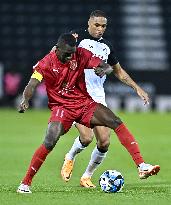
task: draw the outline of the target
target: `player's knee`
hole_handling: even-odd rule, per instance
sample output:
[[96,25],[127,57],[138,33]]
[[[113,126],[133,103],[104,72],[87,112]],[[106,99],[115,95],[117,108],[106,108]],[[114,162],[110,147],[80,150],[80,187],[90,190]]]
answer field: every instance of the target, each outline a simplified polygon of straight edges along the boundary
[[57,142],[57,140],[52,137],[48,136],[47,135],[43,143],[48,150],[52,150],[55,146]]
[[94,134],[93,136],[93,132],[88,132],[90,133],[81,133],[80,136],[80,141],[82,145],[86,147],[87,146],[92,142]]
[[102,141],[98,141],[97,143],[97,147],[101,150],[103,150],[105,153],[107,151],[110,144],[110,140],[111,139],[107,138],[106,139]]
[[105,126],[109,127],[113,129],[116,129],[121,123],[122,125],[122,122],[120,118],[114,115],[110,117],[108,116],[106,116],[105,120],[105,124],[104,122]]
[[81,138],[80,136],[80,141],[83,146],[86,147],[92,142],[93,138],[94,137]]
[[120,118],[116,116],[113,122],[115,130],[119,125],[121,125],[123,123]]
[[45,138],[44,143],[45,147],[49,150],[52,150],[55,146],[59,138],[59,137],[53,129],[49,129]]

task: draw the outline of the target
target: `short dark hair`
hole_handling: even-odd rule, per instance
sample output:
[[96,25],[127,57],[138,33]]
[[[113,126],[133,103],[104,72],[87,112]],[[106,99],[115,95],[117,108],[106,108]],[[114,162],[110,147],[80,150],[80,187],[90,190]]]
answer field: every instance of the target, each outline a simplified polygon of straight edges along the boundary
[[76,38],[70,33],[65,33],[63,34],[62,34],[59,36],[57,44],[67,44],[72,47],[76,46]]
[[104,14],[106,13],[100,10],[95,10],[91,12],[90,17],[102,17],[107,18],[106,14]]

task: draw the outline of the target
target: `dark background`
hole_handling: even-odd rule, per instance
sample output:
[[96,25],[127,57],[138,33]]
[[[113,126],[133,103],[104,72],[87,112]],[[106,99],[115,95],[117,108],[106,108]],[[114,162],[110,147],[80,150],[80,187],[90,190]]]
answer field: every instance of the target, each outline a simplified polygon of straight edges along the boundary
[[[1,0],[0,7],[0,62],[3,68],[2,83],[1,89],[3,90],[1,97],[1,105],[9,105],[8,98],[3,97],[6,95],[4,86],[3,77],[7,72],[15,72],[21,75],[22,79],[17,92],[15,96],[21,93],[31,74],[33,65],[46,54],[48,53],[56,42],[60,33],[66,32],[74,28],[87,27],[87,22],[90,12],[97,9],[105,11],[109,17],[108,26],[105,36],[111,41],[114,46],[120,63],[124,68],[132,77],[137,82],[148,91],[154,100],[156,96],[171,96],[171,82],[170,78],[171,74],[171,45],[170,41],[171,35],[171,0],[142,0],[144,1],[134,0],[130,1],[124,0],[99,0],[101,1],[93,0],[40,0],[21,0],[7,1]],[[125,96],[133,95],[130,90],[125,88],[115,77],[110,76],[106,82],[106,89],[107,97],[118,96],[124,101]],[[155,101],[151,106],[155,108]],[[121,106],[125,107],[123,101]]]

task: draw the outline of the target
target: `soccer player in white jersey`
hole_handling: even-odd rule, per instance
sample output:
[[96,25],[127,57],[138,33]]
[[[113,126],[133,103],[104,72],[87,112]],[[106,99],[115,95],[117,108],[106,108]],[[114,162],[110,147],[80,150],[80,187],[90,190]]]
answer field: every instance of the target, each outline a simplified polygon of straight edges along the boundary
[[[113,67],[113,72],[116,77],[121,81],[134,89],[138,96],[143,100],[149,95],[134,82],[131,78],[121,66],[118,61],[115,55],[113,48],[107,40],[102,37],[106,29],[107,23],[107,18],[104,12],[99,10],[91,12],[88,22],[88,30],[72,31],[73,35],[77,38],[77,42],[79,47],[83,47],[91,51],[95,55],[99,57],[105,61]],[[99,141],[99,135],[101,135],[100,139],[110,139],[105,137],[106,135],[110,136],[110,129],[106,127],[96,126],[93,130],[84,126],[80,124],[76,123],[75,125],[79,132],[79,136],[75,139],[74,143],[69,151],[65,156],[64,163],[62,167],[61,172],[62,177],[66,182],[70,180],[76,155],[82,151],[92,142],[94,133],[97,139],[97,145],[92,152],[90,161],[85,171],[80,180],[80,185],[84,187],[91,188],[97,187],[92,183],[91,178],[93,174],[96,169],[101,163],[106,155],[106,151],[100,148],[103,147],[108,143],[104,140]],[[160,169],[159,165],[153,165],[145,163],[139,148],[137,141],[131,136],[126,136],[122,137],[117,137],[121,143],[127,150],[131,156],[137,166],[140,179],[145,179],[153,175],[157,174]],[[104,82],[106,77],[100,78],[95,74],[93,69],[86,69],[85,74],[86,84],[87,90],[91,96],[96,102],[106,105],[105,99]]]

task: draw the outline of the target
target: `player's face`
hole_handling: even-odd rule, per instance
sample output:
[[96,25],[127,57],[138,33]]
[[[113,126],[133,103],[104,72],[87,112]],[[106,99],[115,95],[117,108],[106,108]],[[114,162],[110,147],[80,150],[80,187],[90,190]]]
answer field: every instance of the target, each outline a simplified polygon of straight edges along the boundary
[[101,38],[103,35],[106,29],[107,23],[107,19],[103,17],[91,17],[88,22],[88,30],[91,36],[95,38]]
[[66,63],[68,62],[72,59],[72,55],[76,52],[76,46],[72,47],[67,44],[66,44],[62,46],[57,46],[57,54],[58,58],[62,63]]

